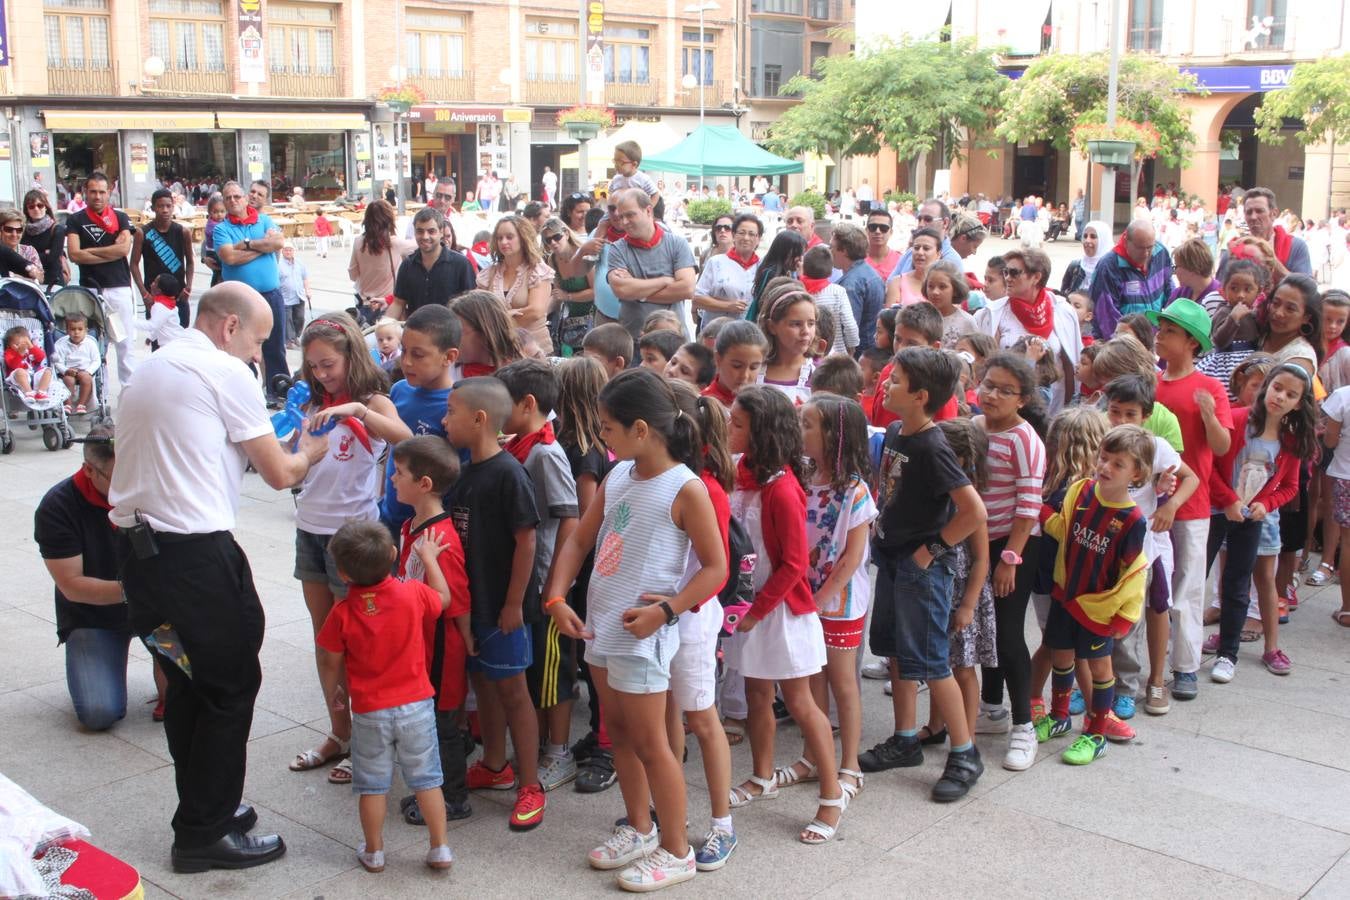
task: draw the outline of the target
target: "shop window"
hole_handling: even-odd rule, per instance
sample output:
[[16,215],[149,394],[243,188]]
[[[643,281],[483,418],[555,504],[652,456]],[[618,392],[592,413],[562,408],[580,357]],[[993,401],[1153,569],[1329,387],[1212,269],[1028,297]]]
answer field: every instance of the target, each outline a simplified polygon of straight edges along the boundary
[[461,14],[415,9],[407,11],[405,44],[408,71],[411,76],[446,77],[462,77],[466,71],[465,56],[467,17]]
[[561,20],[528,18],[526,22],[525,67],[527,80],[535,82],[573,82],[577,79],[578,23],[574,20]]
[[[1254,18],[1258,27],[1254,34],[1255,40],[1251,45],[1252,49],[1282,48],[1285,42],[1288,13],[1287,9],[1288,5],[1287,0],[1248,0],[1248,16],[1243,28],[1252,28]],[[1265,33],[1268,27],[1269,33]]]
[[633,84],[648,84],[650,79],[651,29],[646,28],[619,26],[612,27],[606,26],[603,35],[604,70],[606,83]]
[[716,32],[704,30],[700,44],[700,30],[686,28],[683,32],[682,63],[682,75],[694,75],[702,85],[709,86],[713,84],[715,67],[714,60],[715,47],[717,36]]
[[1132,50],[1157,52],[1161,50],[1164,4],[1163,0],[1130,0],[1128,47]]
[[332,75],[336,70],[334,56],[335,38],[336,7],[330,5],[270,3],[266,15],[269,60],[271,71],[301,74]]
[[169,70],[184,71],[222,72],[226,71],[224,41],[224,10],[222,0],[149,0],[151,52],[162,59]]
[[102,70],[110,68],[108,0],[44,0],[44,30],[48,68],[98,69]]
[[345,137],[343,133],[274,133],[270,134],[270,153],[272,165],[274,196],[288,196],[295,186],[303,187],[307,200],[328,200],[345,194],[346,160]]

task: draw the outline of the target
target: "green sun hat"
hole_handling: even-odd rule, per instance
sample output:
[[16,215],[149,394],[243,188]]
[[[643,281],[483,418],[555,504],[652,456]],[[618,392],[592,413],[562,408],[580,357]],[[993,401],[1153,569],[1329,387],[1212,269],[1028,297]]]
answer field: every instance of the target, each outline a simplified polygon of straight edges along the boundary
[[1201,353],[1209,353],[1213,346],[1210,335],[1213,320],[1201,305],[1188,298],[1178,298],[1160,311],[1146,311],[1145,316],[1156,326],[1162,318],[1179,326],[1199,343]]

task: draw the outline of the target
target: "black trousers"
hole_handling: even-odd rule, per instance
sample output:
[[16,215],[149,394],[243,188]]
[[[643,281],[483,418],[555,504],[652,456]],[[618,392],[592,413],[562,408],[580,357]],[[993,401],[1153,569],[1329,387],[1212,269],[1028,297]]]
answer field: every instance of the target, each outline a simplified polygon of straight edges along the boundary
[[176,630],[190,665],[191,677],[157,651],[152,655],[168,679],[164,727],[175,769],[178,803],[172,822],[177,847],[187,849],[208,845],[226,834],[242,796],[246,765],[246,748],[261,677],[259,654],[266,622],[247,559],[228,531],[197,535],[158,534],[159,554],[147,560],[137,559],[124,535],[118,540],[123,562],[123,583],[134,633],[144,637],[166,622]]
[[1207,570],[1212,567],[1223,544],[1227,541],[1227,555],[1220,577],[1220,640],[1218,655],[1237,662],[1242,627],[1246,619],[1249,605],[1251,580],[1259,554],[1262,522],[1246,519],[1241,522],[1230,522],[1223,513],[1211,515],[1207,549]]
[[[1023,563],[1017,567],[1013,591],[1009,596],[995,597],[996,641],[999,664],[997,668],[983,667],[982,699],[989,704],[1001,704],[1005,683],[1009,695],[1012,723],[1025,724],[1031,721],[1030,708],[1031,659],[1025,638],[1025,620],[1032,584],[1038,567],[1040,536],[1034,535],[1029,537],[1022,553]],[[990,541],[990,575],[997,566],[1008,539],[1004,537]]]

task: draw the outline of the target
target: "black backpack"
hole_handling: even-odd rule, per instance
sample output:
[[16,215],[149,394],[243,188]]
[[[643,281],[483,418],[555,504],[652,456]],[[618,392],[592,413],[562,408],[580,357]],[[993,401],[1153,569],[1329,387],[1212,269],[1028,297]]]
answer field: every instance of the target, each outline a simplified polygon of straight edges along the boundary
[[753,576],[757,555],[752,540],[742,523],[733,515],[729,520],[728,526],[729,549],[729,575],[726,583],[718,594],[718,599],[723,608],[740,603],[751,603],[754,598]]

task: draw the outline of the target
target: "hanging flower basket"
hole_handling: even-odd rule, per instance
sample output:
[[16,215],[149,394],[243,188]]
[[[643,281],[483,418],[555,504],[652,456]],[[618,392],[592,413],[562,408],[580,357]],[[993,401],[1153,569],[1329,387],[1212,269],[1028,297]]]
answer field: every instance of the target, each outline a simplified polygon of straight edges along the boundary
[[413,106],[426,101],[426,94],[415,84],[405,82],[397,85],[383,88],[377,95],[377,99],[382,102],[397,114],[402,115],[408,113]]
[[1136,145],[1131,141],[1101,140],[1093,140],[1086,143],[1088,155],[1091,162],[1107,166],[1115,166],[1122,167],[1129,166],[1134,155]]
[[613,127],[615,122],[613,110],[597,106],[577,106],[558,112],[556,119],[557,123],[573,140],[584,141],[596,138],[602,129]]
[[1151,158],[1159,152],[1162,141],[1157,130],[1150,125],[1119,119],[1114,127],[1109,127],[1103,123],[1085,123],[1075,128],[1072,133],[1073,142],[1079,151],[1088,155],[1092,162],[1112,166],[1129,166],[1133,160]]

